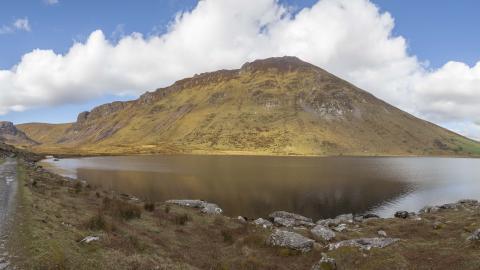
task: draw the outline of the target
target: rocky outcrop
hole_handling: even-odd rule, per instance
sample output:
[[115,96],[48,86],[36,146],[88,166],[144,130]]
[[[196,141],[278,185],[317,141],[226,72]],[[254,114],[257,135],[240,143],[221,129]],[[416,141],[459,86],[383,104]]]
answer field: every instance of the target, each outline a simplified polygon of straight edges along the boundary
[[388,246],[400,240],[401,239],[393,238],[359,238],[361,239],[356,239],[341,241],[342,242],[333,243],[328,246],[330,250],[334,250],[343,247],[357,247],[361,249],[368,250],[372,248],[383,248]]
[[311,251],[314,245],[315,241],[304,236],[300,234],[293,232],[281,230],[277,230],[271,234],[268,238],[266,242],[269,245],[275,247],[282,247],[291,249],[303,252],[307,252]]
[[221,214],[223,211],[218,205],[200,200],[169,200],[165,203],[178,205],[180,206],[193,208],[197,208],[201,209],[201,212],[207,214]]
[[264,228],[271,228],[273,225],[273,223],[267,220],[262,218],[259,218],[255,220],[252,223],[255,225],[260,226]]
[[354,218],[353,214],[343,214],[331,219],[325,219],[317,221],[316,224],[321,225],[328,227],[333,226],[337,226],[341,224],[348,223],[353,223],[354,219]]
[[335,232],[328,228],[322,225],[316,225],[315,227],[311,229],[311,232],[315,239],[323,241],[329,241],[334,238],[335,238],[336,235]]
[[2,121],[4,122],[0,122],[0,141],[2,141],[8,144],[15,145],[27,145],[25,146],[37,145],[38,143],[31,139],[23,132],[17,129],[13,123],[12,122],[8,122]]
[[304,226],[308,227],[312,227],[316,224],[314,224],[312,219],[297,214],[291,213],[284,211],[277,211],[270,214],[269,217],[276,225],[287,227]]

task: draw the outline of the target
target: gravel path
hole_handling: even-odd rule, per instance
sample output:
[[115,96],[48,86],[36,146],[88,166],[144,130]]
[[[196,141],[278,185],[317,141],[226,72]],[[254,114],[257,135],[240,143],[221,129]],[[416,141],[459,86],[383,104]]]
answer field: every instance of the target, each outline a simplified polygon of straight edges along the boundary
[[17,189],[17,174],[16,176],[17,168],[17,163],[15,159],[8,158],[4,163],[0,165],[0,270],[9,269],[8,254],[5,246],[7,239],[8,235],[7,228],[10,221],[13,216],[15,194]]

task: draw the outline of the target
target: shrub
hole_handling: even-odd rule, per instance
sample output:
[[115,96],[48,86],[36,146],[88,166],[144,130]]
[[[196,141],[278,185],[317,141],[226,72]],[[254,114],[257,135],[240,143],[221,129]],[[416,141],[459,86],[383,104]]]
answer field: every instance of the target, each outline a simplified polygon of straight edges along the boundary
[[184,225],[192,219],[190,215],[186,214],[176,214],[174,220],[175,224],[180,225]]
[[75,193],[80,193],[82,190],[83,186],[81,182],[77,180],[78,181],[75,181],[74,187]]
[[222,230],[221,233],[223,237],[223,241],[226,243],[231,244],[234,242],[234,239],[231,231],[227,230]]
[[106,232],[111,232],[116,230],[115,224],[110,220],[106,217],[102,211],[99,211],[98,213],[87,220],[84,225],[88,230],[97,231],[102,230]]
[[171,208],[169,205],[166,205],[164,209],[164,212],[168,214],[170,212]]
[[153,212],[155,209],[155,205],[154,203],[150,203],[148,202],[144,204],[144,208],[146,211]]
[[114,217],[125,220],[130,220],[136,218],[140,218],[141,216],[141,209],[139,206],[117,199],[111,199],[107,197],[103,199],[103,209],[106,211]]

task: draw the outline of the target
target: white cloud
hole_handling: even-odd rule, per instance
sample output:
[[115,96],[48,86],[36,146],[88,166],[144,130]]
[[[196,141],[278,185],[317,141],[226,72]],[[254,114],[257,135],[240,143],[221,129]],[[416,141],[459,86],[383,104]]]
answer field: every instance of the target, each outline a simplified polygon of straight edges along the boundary
[[29,32],[32,30],[31,29],[28,18],[20,18],[22,19],[17,19],[10,25],[8,25],[0,26],[0,34],[6,34],[13,33],[17,31],[25,31]]
[[393,34],[394,20],[389,13],[381,13],[377,7],[367,0],[321,0],[311,7],[301,10],[295,15],[275,0],[203,0],[191,11],[178,14],[164,35],[146,36],[136,33],[124,36],[114,43],[106,39],[101,30],[94,31],[85,42],[74,44],[66,54],[61,55],[49,50],[35,50],[23,56],[22,60],[13,69],[0,71],[0,113],[15,109],[84,101],[106,94],[139,93],[167,85],[178,79],[197,73],[225,68],[237,68],[246,61],[273,56],[295,55],[352,82],[385,100],[410,112],[448,126],[455,121],[463,122],[462,130],[471,130],[478,137],[474,122],[480,120],[480,63],[473,67],[457,62],[450,62],[438,70],[432,70],[408,53],[406,39]]
[[31,31],[31,29],[28,18],[24,18],[22,19],[17,19],[13,24],[14,28],[18,30],[29,31]]
[[48,5],[54,5],[59,3],[59,0],[44,0],[44,3]]

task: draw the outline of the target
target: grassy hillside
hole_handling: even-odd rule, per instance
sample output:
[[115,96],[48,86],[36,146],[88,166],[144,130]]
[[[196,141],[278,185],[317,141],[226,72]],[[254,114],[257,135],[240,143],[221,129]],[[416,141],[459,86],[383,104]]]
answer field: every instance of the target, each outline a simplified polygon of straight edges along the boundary
[[261,60],[245,64],[240,70],[225,70],[203,74],[179,81],[169,87],[146,93],[137,100],[107,104],[80,114],[76,123],[60,125],[27,124],[19,126],[29,137],[43,144],[32,148],[41,152],[99,154],[144,153],[272,154],[281,155],[480,155],[480,144],[404,112],[376,98],[367,92],[319,68],[293,57],[284,57]]

